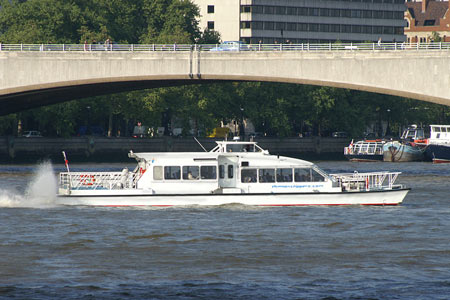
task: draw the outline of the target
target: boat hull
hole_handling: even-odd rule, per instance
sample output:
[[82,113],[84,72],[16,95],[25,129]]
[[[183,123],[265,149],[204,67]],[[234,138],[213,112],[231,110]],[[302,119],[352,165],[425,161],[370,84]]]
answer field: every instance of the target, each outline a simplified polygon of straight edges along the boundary
[[337,205],[397,205],[401,203],[410,189],[394,189],[392,190],[360,191],[355,192],[321,193],[293,193],[271,194],[209,194],[187,195],[157,195],[153,194],[143,195],[134,194],[110,195],[58,195],[58,204],[65,205],[94,206],[111,206],[115,207],[124,206],[155,206],[160,207],[177,206],[200,205],[211,206],[237,203],[245,205],[262,206],[303,206],[326,205],[332,206]]
[[450,163],[450,145],[444,144],[431,144],[427,146],[425,154],[427,158],[435,163]]
[[346,154],[345,156],[349,161],[364,162],[374,162],[383,161],[383,154]]
[[386,162],[401,162],[420,161],[424,159],[424,152],[418,147],[396,141],[392,142],[388,142],[383,145],[383,160]]

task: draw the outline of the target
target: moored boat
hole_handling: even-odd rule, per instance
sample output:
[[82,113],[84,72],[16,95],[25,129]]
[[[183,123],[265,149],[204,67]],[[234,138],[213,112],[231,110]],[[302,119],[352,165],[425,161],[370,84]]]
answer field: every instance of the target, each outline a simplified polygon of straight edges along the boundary
[[424,148],[420,147],[416,145],[412,142],[402,141],[388,141],[383,146],[383,161],[388,162],[402,162],[419,161],[423,160],[424,156]]
[[427,140],[427,144],[426,148],[425,155],[427,159],[433,161],[433,163],[450,163],[450,125],[430,125],[430,136]]
[[374,140],[364,140],[353,143],[353,139],[348,146],[344,148],[344,156],[351,161],[371,162],[374,161],[383,161],[383,146],[385,141],[378,139]]
[[423,128],[419,128],[415,125],[412,125],[403,131],[402,135],[398,141],[390,141],[386,142],[383,146],[383,160],[389,162],[399,162],[420,161],[424,159],[425,146],[422,144],[425,137]]
[[396,205],[402,202],[409,189],[395,182],[400,172],[384,172],[329,174],[311,162],[282,156],[271,155],[253,142],[229,141],[218,141],[216,147],[208,152],[170,153],[136,153],[130,152],[129,157],[137,160],[137,166],[132,172],[125,169],[120,172],[69,172],[60,173],[59,180],[58,203],[66,205],[123,206],[162,206],[185,205],[219,205],[237,203],[248,205],[271,206],[334,205]]

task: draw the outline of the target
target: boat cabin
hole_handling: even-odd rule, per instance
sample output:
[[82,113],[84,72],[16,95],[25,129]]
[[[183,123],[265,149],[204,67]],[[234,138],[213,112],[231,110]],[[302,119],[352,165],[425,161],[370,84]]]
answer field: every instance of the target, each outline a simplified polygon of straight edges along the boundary
[[401,138],[403,140],[407,140],[412,141],[425,139],[424,129],[422,128],[418,128],[417,125],[412,125],[403,131]]
[[158,193],[173,193],[174,189],[183,194],[194,194],[209,191],[213,193],[253,193],[288,192],[312,192],[317,189],[324,190],[333,189],[333,179],[314,164],[303,160],[279,156],[271,155],[254,142],[218,141],[216,147],[208,152],[174,153],[130,153],[130,157],[136,158],[138,162],[138,168],[135,172],[143,175],[136,182],[136,188],[151,189]]
[[448,144],[450,143],[450,125],[430,125],[430,134],[429,143]]

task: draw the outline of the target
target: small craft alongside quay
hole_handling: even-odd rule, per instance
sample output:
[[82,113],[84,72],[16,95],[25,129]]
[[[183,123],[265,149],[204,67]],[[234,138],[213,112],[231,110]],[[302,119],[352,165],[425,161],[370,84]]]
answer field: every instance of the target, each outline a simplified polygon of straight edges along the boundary
[[364,140],[353,143],[353,139],[348,146],[344,148],[344,156],[351,161],[363,161],[361,162],[368,161],[368,162],[375,161],[383,161],[383,146],[385,142],[379,139],[374,140]]
[[424,160],[424,153],[427,146],[423,143],[426,141],[423,128],[419,128],[415,125],[412,125],[403,131],[402,135],[398,141],[394,140],[389,141],[383,144],[383,160],[389,162],[401,162],[416,161],[420,161]]

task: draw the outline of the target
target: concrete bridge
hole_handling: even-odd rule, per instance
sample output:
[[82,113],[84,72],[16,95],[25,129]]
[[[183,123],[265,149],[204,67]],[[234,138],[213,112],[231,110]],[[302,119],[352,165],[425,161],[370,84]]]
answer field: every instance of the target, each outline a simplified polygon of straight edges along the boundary
[[156,45],[125,45],[114,45],[107,49],[88,48],[83,45],[0,45],[0,116],[30,108],[86,97],[132,90],[190,84],[195,84],[224,81],[261,81],[319,85],[353,89],[407,97],[446,105],[450,105],[450,43],[410,45],[385,44],[380,46],[373,44],[350,45],[340,44],[338,49],[336,45],[253,45],[237,51],[224,51],[214,46],[199,48],[187,45],[172,45],[168,46]]

